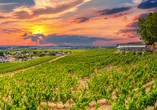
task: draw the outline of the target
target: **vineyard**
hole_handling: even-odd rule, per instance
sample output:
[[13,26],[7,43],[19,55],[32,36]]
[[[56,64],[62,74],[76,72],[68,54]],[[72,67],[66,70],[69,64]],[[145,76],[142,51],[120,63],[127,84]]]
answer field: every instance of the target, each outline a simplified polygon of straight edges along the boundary
[[[146,52],[142,53],[144,54],[134,52],[122,53],[115,52],[116,49],[95,49],[76,53],[70,54],[64,57],[53,62],[49,62],[28,70],[19,72],[15,74],[11,77],[9,76],[5,76],[0,78],[0,106],[1,110],[39,110],[60,109],[83,110],[96,110],[94,109],[103,110],[134,110],[151,109],[156,108],[155,104],[157,99],[157,54],[155,53],[150,55]],[[9,68],[23,68],[10,63],[10,67],[4,65],[4,67],[0,67],[0,73],[3,73],[2,70],[9,70]],[[33,62],[27,64],[31,65]]]
[[27,61],[19,62],[10,62],[2,64],[0,64],[0,74],[4,74],[5,73],[14,71],[26,68],[36,65],[40,64],[44,62],[46,62],[53,59],[57,57],[58,56],[52,56],[48,57],[43,57],[31,60]]

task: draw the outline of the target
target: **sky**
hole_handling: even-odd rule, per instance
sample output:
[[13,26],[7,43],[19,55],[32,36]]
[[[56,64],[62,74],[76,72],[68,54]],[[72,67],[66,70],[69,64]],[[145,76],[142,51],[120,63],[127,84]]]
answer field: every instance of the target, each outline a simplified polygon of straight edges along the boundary
[[146,17],[151,12],[157,12],[157,0],[0,0],[0,45],[10,45],[33,46],[58,46],[62,45],[75,46],[115,46],[120,43],[134,42],[138,40],[141,34],[137,34],[136,31],[138,28],[137,23],[139,17]]

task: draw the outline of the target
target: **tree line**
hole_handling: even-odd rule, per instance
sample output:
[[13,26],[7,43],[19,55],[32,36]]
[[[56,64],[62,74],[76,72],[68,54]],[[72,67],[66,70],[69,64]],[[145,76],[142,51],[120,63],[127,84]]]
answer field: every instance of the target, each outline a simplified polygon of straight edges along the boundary
[[4,56],[4,52],[2,51],[0,51],[0,56]]

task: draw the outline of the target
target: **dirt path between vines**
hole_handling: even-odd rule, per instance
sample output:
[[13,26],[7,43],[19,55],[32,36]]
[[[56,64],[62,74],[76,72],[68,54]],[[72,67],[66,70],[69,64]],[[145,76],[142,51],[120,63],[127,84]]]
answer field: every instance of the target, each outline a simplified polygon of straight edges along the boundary
[[22,69],[10,72],[2,74],[0,74],[0,77],[2,77],[6,75],[12,76],[16,73],[18,72],[27,70],[33,68],[37,66],[39,66],[46,63],[55,61],[68,55],[63,55],[61,56],[60,56],[51,60],[44,62],[40,64],[39,64],[29,67]]

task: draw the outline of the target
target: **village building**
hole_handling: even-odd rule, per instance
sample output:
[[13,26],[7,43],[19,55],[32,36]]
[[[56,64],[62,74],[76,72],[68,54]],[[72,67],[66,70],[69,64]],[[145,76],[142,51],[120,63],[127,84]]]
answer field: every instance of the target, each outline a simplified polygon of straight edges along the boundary
[[[3,54],[5,55],[1,56],[0,57],[0,63],[11,62],[21,62],[26,60],[30,60],[38,58],[40,58],[39,55],[36,56],[38,57],[33,57],[34,52],[25,52],[27,51],[23,52],[19,51],[21,52],[17,52],[13,55],[15,56],[8,54],[5,50]],[[66,54],[66,53],[62,51],[58,51],[54,52],[56,51],[53,52],[43,51],[44,55],[45,54],[49,55],[49,54],[54,56],[57,55],[55,56],[59,55]],[[42,52],[42,51],[40,52],[35,52],[36,54],[41,54]],[[25,56],[29,57],[26,59]]]
[[[148,43],[144,43],[142,39],[143,38],[138,38],[140,39],[136,42],[125,43],[121,44],[117,44],[118,51],[124,51],[122,50],[127,51],[148,51],[148,52],[152,51],[152,47],[152,45]],[[157,51],[157,50],[155,47],[153,50],[156,51]]]
[[29,53],[26,53],[26,55],[29,55]]

